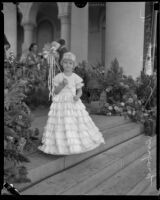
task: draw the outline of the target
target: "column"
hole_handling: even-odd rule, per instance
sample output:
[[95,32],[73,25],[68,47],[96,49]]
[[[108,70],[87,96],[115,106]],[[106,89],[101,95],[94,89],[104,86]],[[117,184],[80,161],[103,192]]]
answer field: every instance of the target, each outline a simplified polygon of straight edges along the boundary
[[70,16],[69,15],[65,15],[63,16],[59,16],[61,23],[61,36],[60,37],[64,39],[66,41],[66,45],[69,50],[70,48]]
[[5,33],[8,40],[11,46],[11,49],[10,47],[9,51],[13,51],[16,57],[17,53],[17,12],[16,5],[12,3],[3,3],[4,9],[4,33]]
[[143,56],[144,34],[144,20],[145,6],[145,2],[106,2],[106,33],[105,56],[105,62],[106,70],[109,68],[111,63],[116,56],[120,65],[124,70],[124,74],[133,76],[135,78],[140,75],[140,71],[142,70],[143,66]]
[[75,53],[77,58],[77,62],[82,62],[82,60],[84,60],[88,61],[88,4],[83,8],[79,8],[74,5],[74,3],[72,3],[71,14],[71,51]]
[[33,41],[33,32],[35,25],[33,23],[27,22],[25,23],[22,24],[22,25],[24,29],[24,42],[22,46],[23,51],[27,50]]

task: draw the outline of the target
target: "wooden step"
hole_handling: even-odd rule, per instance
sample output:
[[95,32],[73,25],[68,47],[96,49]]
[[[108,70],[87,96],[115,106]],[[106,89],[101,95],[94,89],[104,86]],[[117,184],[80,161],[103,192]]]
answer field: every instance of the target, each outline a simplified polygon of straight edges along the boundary
[[[130,154],[124,157],[119,161],[117,161],[111,166],[107,168],[106,168],[98,173],[94,176],[88,179],[84,182],[77,185],[78,186],[73,187],[69,190],[68,190],[61,194],[68,195],[84,195],[88,190],[92,190],[93,186],[96,187],[98,187],[102,181],[103,182],[104,180],[108,180],[108,178],[112,177],[114,173],[121,171],[121,169],[126,167],[127,165],[131,163],[135,160],[141,155],[143,155],[144,151],[143,152],[143,147],[139,149],[138,149]],[[110,193],[110,195],[114,195],[112,194]],[[117,177],[116,180],[114,181],[117,181]],[[102,196],[102,193],[98,193],[101,194]],[[108,195],[108,193],[105,194]],[[110,184],[110,181],[109,182]],[[93,193],[92,194],[93,196]],[[97,193],[96,194],[97,196]]]
[[148,180],[148,185],[144,188],[145,189],[141,191],[140,195],[145,195],[143,196],[148,195],[152,195],[156,196],[160,194],[158,194],[157,186],[156,171],[156,169],[152,170],[152,174],[151,172],[152,178],[152,182],[150,177]]
[[[107,129],[115,127],[120,125],[123,124],[131,123],[131,121],[127,119],[123,119],[125,118],[121,116],[110,116],[112,117],[101,115],[90,115],[92,119],[96,124],[100,130],[102,130],[106,129],[107,126]],[[44,116],[40,116],[35,118],[34,119],[32,123],[32,128],[39,128],[40,132],[40,136],[41,138],[44,129],[44,125],[45,126],[47,121],[48,115]]]
[[138,125],[134,123],[128,123],[119,126],[108,129],[103,130],[102,132],[104,136],[106,143],[105,145],[102,145],[95,149],[86,153],[81,154],[77,155],[63,156],[48,155],[43,153],[44,152],[39,151],[29,156],[29,158],[31,162],[26,164],[28,171],[29,171],[28,176],[31,180],[33,182],[27,183],[16,184],[17,189],[21,191],[29,187],[32,187],[33,185],[47,177],[59,172],[80,162],[84,160],[94,156],[106,150],[137,136],[141,134],[141,127]]
[[[138,184],[141,180],[146,178],[149,171],[147,165],[147,161],[146,163],[141,160],[141,158],[139,158],[129,165],[115,174],[115,175],[108,179],[107,179],[100,184],[95,188],[91,190],[91,191],[86,194],[90,195],[126,195],[132,188]],[[151,165],[154,169],[156,165],[156,148],[154,147],[151,152],[152,156],[152,157]],[[148,182],[149,184],[149,180],[145,180],[147,184]]]
[[[146,178],[143,178],[138,184],[129,191],[126,195],[142,195],[142,191],[143,193],[146,188],[147,188],[147,193],[148,191],[148,185],[150,188],[151,184],[150,181],[146,180]],[[155,187],[154,182],[156,178],[157,177],[153,177],[153,187]],[[156,174],[156,169],[153,169],[152,172],[152,174]]]
[[[147,137],[143,135],[140,135],[128,141],[118,145],[96,156],[90,158],[73,167],[70,168],[58,174],[52,176],[29,188],[22,192],[22,194],[32,194],[36,195],[41,194],[51,195],[66,194],[84,194],[88,191],[97,186],[102,181],[107,179],[130,163],[142,156],[147,150],[145,144]],[[155,137],[152,142],[152,147],[156,146]]]

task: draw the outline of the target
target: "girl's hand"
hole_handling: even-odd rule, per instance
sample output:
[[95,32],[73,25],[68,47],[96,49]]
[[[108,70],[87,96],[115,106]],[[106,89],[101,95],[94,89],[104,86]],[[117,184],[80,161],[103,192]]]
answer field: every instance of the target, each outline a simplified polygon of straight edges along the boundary
[[73,97],[74,101],[78,101],[79,99],[79,97],[77,96],[75,96]]
[[68,80],[64,78],[63,81],[64,86],[66,86],[68,84]]

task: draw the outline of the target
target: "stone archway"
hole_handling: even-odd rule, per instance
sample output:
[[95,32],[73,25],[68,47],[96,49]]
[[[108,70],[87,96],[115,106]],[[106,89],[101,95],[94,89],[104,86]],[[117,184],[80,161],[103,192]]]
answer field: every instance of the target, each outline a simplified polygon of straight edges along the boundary
[[37,26],[36,41],[38,45],[39,49],[40,52],[44,46],[45,43],[49,43],[53,41],[55,39],[53,39],[55,34],[54,33],[54,28],[49,20],[45,19],[46,20],[41,21]]
[[[70,46],[70,20],[69,22],[70,16],[70,10],[71,4],[67,2],[68,3],[58,2],[60,3],[46,2],[32,2],[30,3],[21,3],[20,2],[19,7],[23,15],[22,22],[21,22],[24,29],[24,37],[23,50],[28,48],[28,44],[32,42],[37,40],[36,35],[38,19],[37,16],[40,10],[41,10],[41,14],[39,15],[48,16],[46,17],[51,19],[48,21],[52,21],[51,12],[54,16],[54,20],[58,21],[56,22],[51,25],[55,24],[54,29],[55,33],[55,38],[52,39],[57,39],[60,37],[64,38],[66,41],[68,46]],[[53,11],[53,9],[56,13],[56,16]],[[55,30],[57,30],[59,31],[55,31]]]
[[37,24],[34,35],[35,35],[35,40],[38,44],[40,52],[44,46],[44,44],[49,42],[49,43],[55,40],[59,39],[60,35],[60,21],[58,18],[58,7],[56,3],[43,3],[39,4],[39,7],[37,11],[36,20],[36,24]]

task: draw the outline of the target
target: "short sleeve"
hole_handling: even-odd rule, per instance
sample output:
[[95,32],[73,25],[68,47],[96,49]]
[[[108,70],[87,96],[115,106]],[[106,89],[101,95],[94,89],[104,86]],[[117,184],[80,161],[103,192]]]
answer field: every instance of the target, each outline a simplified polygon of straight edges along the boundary
[[76,89],[79,89],[83,87],[84,85],[83,80],[80,76],[76,75],[75,78]]

